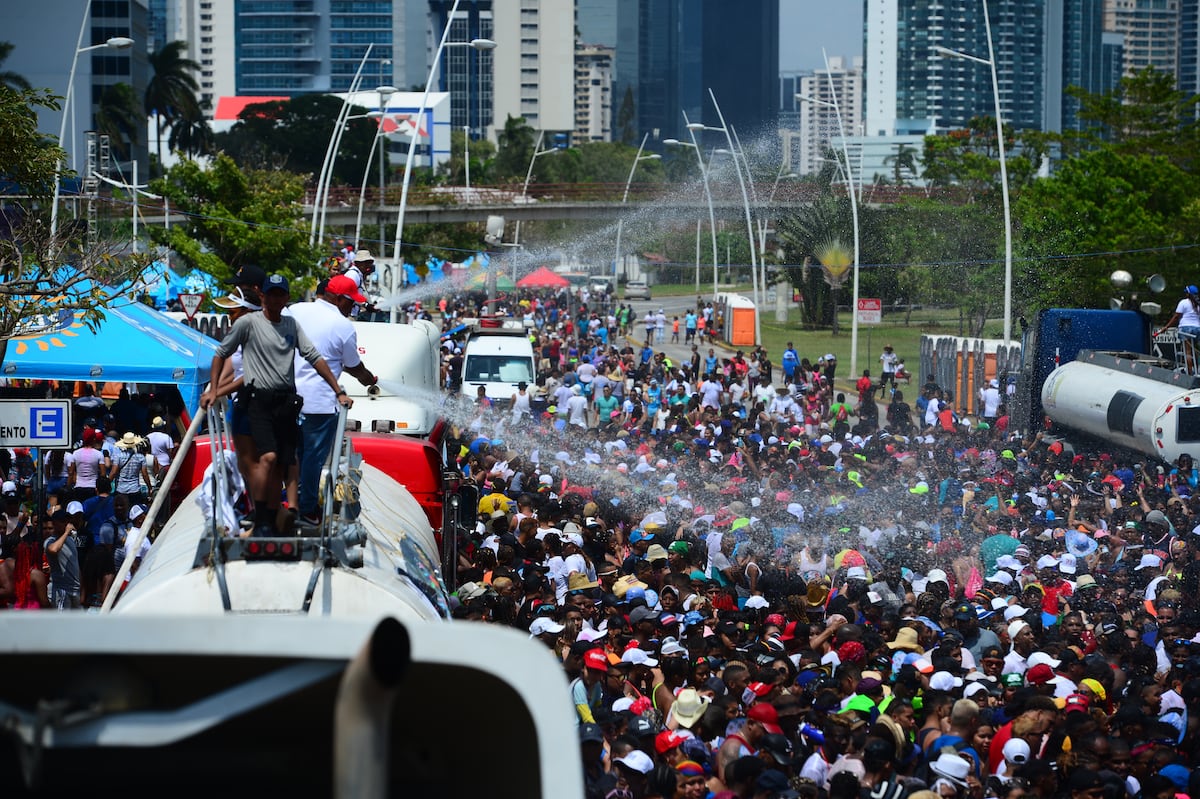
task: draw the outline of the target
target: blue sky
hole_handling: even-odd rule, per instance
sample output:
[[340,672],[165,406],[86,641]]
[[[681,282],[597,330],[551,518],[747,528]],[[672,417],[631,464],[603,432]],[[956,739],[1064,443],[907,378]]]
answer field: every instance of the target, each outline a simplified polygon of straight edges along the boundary
[[862,54],[862,24],[863,0],[780,0],[780,70],[784,72],[822,67],[822,46],[830,56],[841,55],[848,58]]

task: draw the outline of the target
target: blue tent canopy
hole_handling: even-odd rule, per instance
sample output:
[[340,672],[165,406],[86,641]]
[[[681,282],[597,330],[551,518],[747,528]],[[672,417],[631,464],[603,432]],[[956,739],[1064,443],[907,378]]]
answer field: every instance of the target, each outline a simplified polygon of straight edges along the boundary
[[3,365],[3,376],[9,379],[176,384],[189,411],[196,409],[202,388],[209,380],[211,363],[217,342],[147,306],[114,295],[96,332],[91,332],[78,318],[78,314],[64,315],[62,322],[39,334],[16,337],[9,341]]

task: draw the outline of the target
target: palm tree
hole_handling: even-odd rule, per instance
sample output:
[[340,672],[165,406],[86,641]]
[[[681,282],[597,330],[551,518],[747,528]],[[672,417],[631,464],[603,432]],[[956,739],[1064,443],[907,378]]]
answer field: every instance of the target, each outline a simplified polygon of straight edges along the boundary
[[896,153],[885,157],[884,164],[892,166],[895,185],[900,186],[904,185],[904,171],[907,170],[909,174],[915,177],[917,173],[917,154],[915,148],[903,143],[898,143]]
[[[32,87],[27,80],[21,75],[15,72],[0,70],[0,84],[17,91],[28,90]],[[0,42],[0,66],[2,66],[15,47],[11,42]]]
[[189,156],[208,155],[215,151],[215,139],[214,134],[207,120],[200,116],[193,118],[181,118],[172,125],[168,143],[170,149],[180,151]]
[[157,155],[160,168],[163,162],[161,145],[165,128],[173,128],[183,120],[187,120],[189,125],[202,118],[200,106],[196,95],[200,88],[192,73],[200,70],[200,64],[184,56],[187,45],[186,41],[177,40],[168,43],[148,57],[153,76],[147,85],[144,100],[145,115],[155,117],[157,132]]
[[99,100],[95,114],[96,131],[110,136],[110,147],[114,155],[120,160],[129,160],[132,156],[132,150],[139,141],[141,133],[145,126],[145,116],[131,86],[125,83],[119,83],[106,87]]

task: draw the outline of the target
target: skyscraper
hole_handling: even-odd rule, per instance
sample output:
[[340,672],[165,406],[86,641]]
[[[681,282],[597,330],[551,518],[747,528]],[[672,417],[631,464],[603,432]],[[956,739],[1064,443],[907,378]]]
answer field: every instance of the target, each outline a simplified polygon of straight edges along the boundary
[[[943,47],[990,61],[981,0],[865,0],[865,79],[867,131],[871,135],[911,132],[924,127],[943,129],[964,126],[974,117],[996,115],[989,65],[938,53],[936,48]],[[1078,104],[1064,91],[1071,85],[1095,92],[1103,91],[1111,79],[1105,68],[1113,43],[1104,37],[1104,9],[1097,0],[987,0],[1001,112],[1005,124],[1018,129],[1059,130],[1076,127]]]
[[[85,25],[82,47],[101,44],[114,37],[133,38],[133,46],[126,49],[99,49],[78,55],[71,101],[62,111],[38,109],[39,130],[57,139],[64,112],[68,114],[65,138],[61,144],[68,154],[67,164],[78,173],[84,170],[86,151],[84,131],[97,129],[96,109],[109,88],[119,84],[129,85],[136,104],[141,106],[149,76],[147,52],[147,0],[127,0],[119,3],[96,0],[91,5],[91,14]],[[35,87],[46,87],[62,98],[67,96],[77,32],[85,20],[86,0],[40,0],[36,3],[6,3],[4,15],[5,38],[15,44],[4,67],[23,76]],[[148,175],[148,154],[145,133],[143,129],[132,149],[132,157],[140,163],[140,176]],[[123,159],[124,177],[132,178],[127,159]]]
[[[713,90],[728,122],[744,137],[774,128],[778,103],[775,96],[778,86],[778,0],[758,0],[752,3],[716,0],[579,0],[577,25],[588,44],[605,44],[615,48],[614,137],[636,142],[648,131],[653,139],[684,137],[683,116],[714,125],[718,123],[707,91]],[[626,114],[632,117],[623,125]]]
[[612,140],[612,109],[613,61],[614,53],[613,48],[597,45],[581,45],[577,47],[575,54],[575,125],[573,141],[577,143],[588,142],[604,142]]
[[1105,0],[1106,28],[1124,35],[1124,71],[1128,76],[1151,65],[1157,70],[1175,73],[1180,64],[1181,27],[1180,0]]
[[[437,73],[439,90],[451,95],[451,123],[455,130],[469,128],[472,138],[480,138],[492,122],[492,111],[494,98],[493,77],[493,51],[458,46],[446,47]],[[492,0],[475,0],[469,3],[461,4],[446,41],[456,43],[469,42],[475,39],[494,39]],[[448,14],[453,5],[452,0],[430,0],[431,30],[439,33],[445,29]]]
[[[799,161],[791,166],[798,174],[805,175],[819,172],[823,164],[822,159],[831,139],[842,135],[843,128],[847,136],[857,135],[862,121],[862,60],[857,58],[850,67],[846,67],[842,57],[830,57],[828,70],[820,69],[800,80],[799,94],[812,98],[818,102],[799,102]],[[831,107],[836,98],[837,108]]]
[[575,127],[574,110],[575,83],[574,77],[575,22],[574,3],[557,0],[506,0],[493,8],[495,37],[498,44],[495,54],[495,73],[499,78],[495,84],[494,127],[502,128],[508,117],[523,118],[533,128],[542,131],[570,133]]

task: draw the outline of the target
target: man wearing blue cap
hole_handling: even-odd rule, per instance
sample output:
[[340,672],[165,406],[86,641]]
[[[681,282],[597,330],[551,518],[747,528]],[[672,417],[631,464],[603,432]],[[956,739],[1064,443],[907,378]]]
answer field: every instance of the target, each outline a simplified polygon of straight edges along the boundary
[[[256,452],[248,481],[255,512],[255,535],[270,536],[276,533],[283,472],[294,460],[298,435],[297,418],[303,402],[296,392],[293,355],[298,352],[333,390],[340,405],[350,408],[353,402],[341,388],[326,362],[294,319],[281,314],[290,297],[288,280],[283,276],[275,273],[266,278],[262,285],[263,312],[244,315],[235,322],[216,350],[211,367],[213,376],[221,374],[226,360],[241,346],[243,355],[243,386],[235,382],[223,388],[222,393],[240,388],[237,401],[245,405]],[[211,384],[201,398],[201,407],[207,409],[218,399],[217,386]]]

